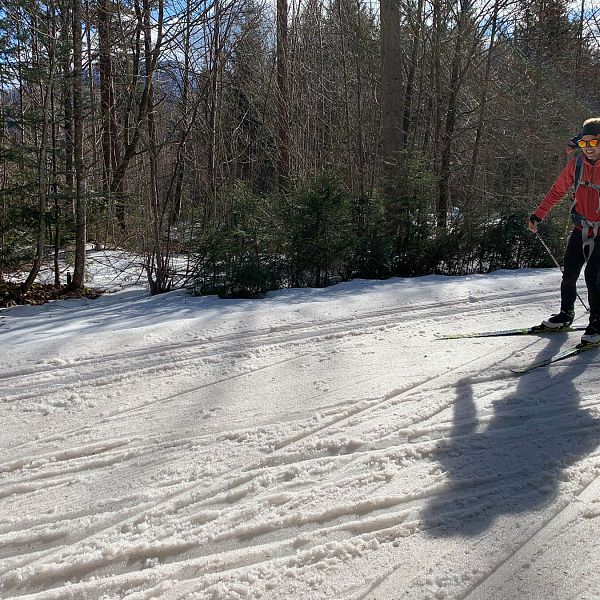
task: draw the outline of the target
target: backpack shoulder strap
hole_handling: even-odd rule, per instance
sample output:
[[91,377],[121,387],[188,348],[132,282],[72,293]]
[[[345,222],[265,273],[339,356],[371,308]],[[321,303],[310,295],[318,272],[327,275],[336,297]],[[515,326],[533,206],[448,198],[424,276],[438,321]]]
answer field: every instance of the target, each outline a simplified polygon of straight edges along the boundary
[[583,171],[583,157],[582,153],[579,153],[575,160],[575,169],[573,185],[574,189],[574,193],[576,193],[578,188],[580,184]]

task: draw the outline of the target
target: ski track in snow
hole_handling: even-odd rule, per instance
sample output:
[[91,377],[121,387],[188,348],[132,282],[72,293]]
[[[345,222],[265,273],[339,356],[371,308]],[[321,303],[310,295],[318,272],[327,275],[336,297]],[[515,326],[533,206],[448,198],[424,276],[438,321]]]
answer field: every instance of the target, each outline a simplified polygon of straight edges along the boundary
[[[509,366],[558,351],[573,335],[468,340],[433,341],[438,331],[490,329],[491,322],[529,324],[554,307],[556,278],[543,273],[536,289],[512,276],[457,282],[458,292],[440,302],[426,288],[406,305],[392,282],[389,295],[348,310],[325,299],[297,302],[306,312],[292,318],[280,308],[235,331],[204,328],[199,336],[193,322],[171,336],[150,330],[127,350],[116,333],[112,344],[94,336],[78,340],[78,353],[66,351],[20,367],[7,360],[0,376],[1,423],[6,435],[0,443],[0,597],[45,600],[68,598],[126,599],[371,599],[588,598],[585,580],[598,584],[598,559],[565,588],[565,573],[553,573],[548,565],[569,563],[561,543],[576,531],[584,543],[574,553],[581,558],[595,541],[593,522],[600,514],[600,406],[595,352],[518,378],[509,373]],[[54,349],[50,335],[30,347]],[[469,288],[486,282],[486,291],[473,296]]]

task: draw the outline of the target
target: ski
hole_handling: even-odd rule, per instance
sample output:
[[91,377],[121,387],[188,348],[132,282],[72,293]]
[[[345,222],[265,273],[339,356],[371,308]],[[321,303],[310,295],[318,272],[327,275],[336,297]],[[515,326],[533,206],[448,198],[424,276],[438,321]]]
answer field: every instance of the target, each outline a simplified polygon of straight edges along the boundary
[[515,336],[524,335],[530,335],[550,333],[558,333],[578,331],[584,331],[587,326],[572,326],[567,328],[553,329],[540,325],[527,328],[521,328],[493,331],[456,334],[442,335],[437,335],[436,338],[440,340],[445,340],[469,338],[490,337]]
[[583,353],[592,350],[600,348],[600,342],[595,343],[581,343],[574,347],[565,350],[547,358],[537,361],[526,366],[509,369],[516,374],[523,374],[541,367],[547,366],[566,359]]

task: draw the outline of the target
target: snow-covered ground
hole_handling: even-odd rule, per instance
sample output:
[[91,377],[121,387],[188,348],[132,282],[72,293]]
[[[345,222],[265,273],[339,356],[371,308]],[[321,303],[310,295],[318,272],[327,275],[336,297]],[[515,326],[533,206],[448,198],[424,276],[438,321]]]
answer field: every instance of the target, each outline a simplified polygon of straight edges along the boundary
[[[600,350],[516,377],[510,370],[575,343],[580,334],[441,341],[434,335],[531,325],[557,309],[560,274],[554,269],[453,278],[439,277],[352,282],[323,290],[286,290],[252,302],[189,297],[182,290],[152,298],[142,289],[128,288],[96,300],[67,301],[0,311],[0,598],[39,599],[270,599],[274,600],[587,599],[600,598]],[[581,309],[576,323],[586,323]]]

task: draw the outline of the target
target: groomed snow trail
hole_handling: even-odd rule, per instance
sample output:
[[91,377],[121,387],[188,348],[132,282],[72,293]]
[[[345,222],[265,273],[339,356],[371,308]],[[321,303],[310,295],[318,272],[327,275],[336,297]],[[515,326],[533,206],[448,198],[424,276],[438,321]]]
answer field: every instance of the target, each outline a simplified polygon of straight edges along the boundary
[[433,277],[343,284],[324,290],[290,290],[255,301],[222,301],[175,292],[156,298],[132,289],[91,301],[72,301],[0,311],[0,599],[282,599],[389,600],[412,599],[597,599],[600,568],[598,528],[600,513],[600,350],[517,378],[508,369],[554,353],[578,341],[578,333],[490,339],[435,340],[435,334],[533,325],[557,308],[559,273],[551,269],[455,278]]

